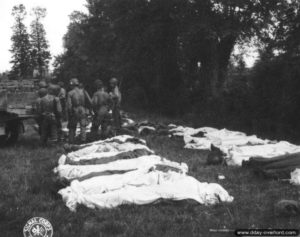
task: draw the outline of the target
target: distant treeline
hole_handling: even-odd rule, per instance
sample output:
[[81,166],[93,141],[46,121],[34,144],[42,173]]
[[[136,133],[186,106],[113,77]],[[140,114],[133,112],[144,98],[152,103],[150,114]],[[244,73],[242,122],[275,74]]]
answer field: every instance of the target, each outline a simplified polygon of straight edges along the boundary
[[[212,110],[226,114],[240,114],[241,119],[247,123],[261,119],[270,119],[274,122],[287,123],[296,127],[297,121],[298,92],[299,69],[299,2],[295,0],[288,1],[282,0],[125,0],[87,0],[88,13],[74,12],[71,16],[71,22],[64,38],[65,52],[56,57],[54,74],[58,78],[66,81],[75,76],[84,82],[92,90],[94,80],[99,78],[106,82],[112,76],[119,77],[125,102],[133,106],[171,114],[181,114],[189,112],[201,113]],[[261,57],[252,70],[246,70],[241,59],[232,59],[233,48],[238,44],[242,45],[255,42]]]

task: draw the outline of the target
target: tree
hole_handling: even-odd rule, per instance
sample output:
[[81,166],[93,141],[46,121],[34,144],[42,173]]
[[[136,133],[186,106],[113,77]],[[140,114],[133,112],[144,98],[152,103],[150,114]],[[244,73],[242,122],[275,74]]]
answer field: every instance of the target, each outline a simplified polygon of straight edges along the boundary
[[80,73],[85,75],[84,79],[88,81],[100,75],[106,77],[113,75],[122,76],[122,88],[126,94],[133,86],[143,91],[146,96],[147,106],[170,112],[177,111],[190,85],[196,84],[200,88],[203,102],[209,98],[216,99],[221,98],[228,71],[230,57],[237,42],[248,42],[254,37],[265,43],[274,35],[281,18],[287,14],[287,10],[293,7],[293,0],[163,0],[87,0],[88,15],[77,14],[72,20],[65,38],[65,44],[66,52],[60,63],[65,71],[77,73],[78,67],[72,68],[72,64],[80,65]]
[[288,9],[293,9],[295,0],[288,1],[284,0],[195,0],[189,2],[188,6],[189,12],[188,24],[184,24],[186,28],[183,41],[184,48],[184,52],[188,54],[186,57],[190,59],[190,63],[195,64],[200,61],[204,72],[203,84],[206,86],[207,96],[218,97],[222,95],[222,90],[227,74],[230,56],[236,43],[248,41],[255,37],[264,42],[269,41],[274,35],[275,30],[278,28],[278,22],[281,22],[282,17],[288,13]]
[[32,22],[30,26],[31,26],[31,30],[30,39],[32,47],[32,51],[31,54],[34,68],[37,68],[40,76],[44,76],[43,75],[45,71],[48,67],[51,57],[48,43],[46,39],[46,34],[42,21],[45,18],[46,14],[46,8],[37,7],[32,9],[32,13],[35,19]]
[[30,55],[31,45],[29,39],[29,35],[27,32],[26,26],[24,24],[24,20],[26,16],[26,10],[24,5],[20,4],[13,7],[12,11],[12,15],[15,19],[15,23],[13,27],[13,34],[11,38],[12,42],[12,47],[10,51],[12,54],[12,60],[10,61],[13,65],[10,74],[11,78],[24,78],[28,77],[32,75],[32,68]]

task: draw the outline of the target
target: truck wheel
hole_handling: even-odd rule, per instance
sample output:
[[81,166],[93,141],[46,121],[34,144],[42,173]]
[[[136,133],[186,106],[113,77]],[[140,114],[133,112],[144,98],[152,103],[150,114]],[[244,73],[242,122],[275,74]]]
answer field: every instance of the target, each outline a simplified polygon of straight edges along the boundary
[[5,136],[1,136],[0,140],[0,144],[3,145],[7,146],[8,145],[12,145],[16,143],[19,137],[20,130],[22,127],[22,122],[18,121],[9,121],[11,122],[7,122],[5,129]]

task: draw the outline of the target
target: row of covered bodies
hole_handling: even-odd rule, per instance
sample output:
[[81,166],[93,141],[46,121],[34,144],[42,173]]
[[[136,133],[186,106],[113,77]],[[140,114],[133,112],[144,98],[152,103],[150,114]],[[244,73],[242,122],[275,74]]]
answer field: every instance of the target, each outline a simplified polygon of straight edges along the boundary
[[90,208],[111,208],[125,204],[135,204],[139,205],[153,203],[162,199],[177,200],[191,199],[201,204],[207,205],[222,202],[232,202],[233,199],[223,187],[216,183],[199,182],[198,180],[188,175],[188,166],[184,163],[179,163],[171,161],[154,154],[152,150],[147,147],[145,141],[128,135],[123,135],[104,140],[78,146],[70,146],[66,147],[67,154],[61,156],[59,160],[59,164],[54,171],[59,179],[65,181],[69,184],[58,192],[70,210],[75,211],[78,204],[84,205]]
[[225,129],[218,129],[210,127],[205,127],[197,128],[178,126],[171,123],[169,132],[174,136],[184,137],[183,138],[185,145],[184,147],[188,149],[209,150],[212,152],[218,152],[222,157],[227,165],[236,166],[250,167],[263,172],[264,175],[275,178],[284,179],[290,179],[290,182],[294,184],[300,184],[300,146],[292,144],[286,141],[274,141],[266,139],[262,139],[254,135],[249,136],[242,132],[236,131],[232,131]]

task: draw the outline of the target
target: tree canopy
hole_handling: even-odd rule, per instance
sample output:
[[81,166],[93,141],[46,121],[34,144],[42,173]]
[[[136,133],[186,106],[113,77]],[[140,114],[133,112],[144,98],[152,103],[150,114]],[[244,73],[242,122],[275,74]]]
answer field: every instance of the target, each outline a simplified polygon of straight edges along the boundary
[[12,42],[12,46],[10,51],[12,54],[12,60],[10,61],[12,64],[12,69],[10,75],[13,78],[19,78],[17,77],[25,78],[31,75],[32,71],[32,68],[30,54],[31,45],[29,39],[29,35],[26,27],[24,23],[24,20],[27,14],[25,6],[22,4],[13,7],[12,11],[12,15],[15,19],[15,22],[12,28],[13,30],[13,34],[11,38]]
[[30,40],[32,46],[31,51],[31,55],[32,59],[33,67],[38,69],[40,75],[42,76],[44,71],[48,68],[49,61],[51,58],[49,47],[48,43],[46,39],[46,33],[44,27],[42,23],[43,18],[45,18],[46,14],[46,8],[36,7],[32,9],[32,13],[34,17],[34,19],[30,25],[31,29]]
[[[294,25],[290,19],[296,19],[298,4],[297,0],[156,0],[87,0],[88,15],[76,11],[71,17],[71,22],[64,39],[65,53],[56,58],[55,71],[56,75],[67,80],[73,76],[77,76],[86,82],[90,82],[97,78],[105,80],[112,76],[116,76],[121,79],[123,92],[134,101],[138,101],[147,106],[169,112],[181,112],[180,108],[185,108],[189,96],[194,93],[198,95],[198,100],[206,101],[212,99],[218,98],[222,96],[227,78],[230,59],[235,45],[240,42],[250,42],[254,37],[264,50],[276,41],[278,48],[280,40],[288,40],[289,36],[280,34],[280,30],[287,28],[292,35]],[[294,13],[294,18],[290,16],[290,12]]]

